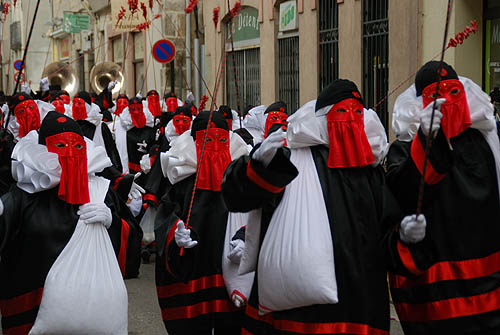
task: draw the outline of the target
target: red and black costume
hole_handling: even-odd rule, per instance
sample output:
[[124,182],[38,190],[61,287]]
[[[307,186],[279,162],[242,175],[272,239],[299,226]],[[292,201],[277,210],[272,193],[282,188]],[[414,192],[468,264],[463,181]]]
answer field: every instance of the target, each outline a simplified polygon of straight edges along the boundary
[[[222,188],[225,202],[231,212],[247,212],[260,209],[260,247],[258,253],[262,251],[270,227],[292,182],[303,186],[303,195],[292,196],[318,197],[316,202],[324,204],[333,243],[335,275],[330,276],[331,281],[336,281],[338,303],[308,305],[291,309],[272,312],[263,316],[259,315],[259,308],[265,309],[260,303],[258,286],[271,284],[255,280],[246,311],[243,334],[334,334],[389,335],[389,302],[386,279],[385,251],[382,244],[385,233],[399,218],[399,211],[386,187],[383,168],[377,164],[383,158],[387,144],[383,127],[373,111],[363,110],[361,96],[354,83],[346,80],[336,80],[322,92],[314,106],[314,101],[305,105],[289,118],[287,143],[292,149],[281,147],[267,167],[250,156],[243,157],[232,163],[226,171]],[[370,122],[375,124],[372,137],[380,140],[380,149],[375,160],[373,153],[371,161],[360,161],[347,167],[330,166],[332,150],[355,152],[361,143],[354,143],[355,147],[343,147],[329,125],[330,121],[345,113],[357,113],[360,106],[365,125]],[[309,186],[300,180],[305,171],[300,171],[293,162],[299,163],[298,159],[311,159],[323,194],[313,194],[307,191]],[[318,133],[300,130],[303,121],[316,124]],[[356,107],[343,110],[342,103],[354,99]],[[277,283],[292,279],[280,276],[280,269],[274,269]],[[281,211],[294,211],[297,201],[293,201]],[[284,122],[286,115],[277,114],[278,122]],[[313,225],[318,223],[305,221],[299,225]],[[259,257],[255,279],[259,278]],[[302,246],[290,245],[289,249],[296,250]],[[300,274],[301,268],[297,264],[296,270]],[[367,137],[364,128],[361,134]],[[313,285],[314,277],[308,282]],[[300,276],[309,276],[307,272]],[[259,144],[253,150],[258,150]]]
[[[500,333],[500,245],[497,238],[500,234],[500,210],[497,151],[499,147],[492,107],[487,96],[476,84],[465,78],[459,78],[451,66],[444,64],[441,74],[443,80],[440,85],[439,97],[447,100],[441,107],[442,119],[440,128],[432,143],[427,163],[422,211],[427,221],[426,237],[419,243],[408,245],[400,241],[398,232],[394,232],[390,241],[393,268],[390,280],[392,297],[405,334],[476,334],[491,335]],[[439,62],[429,62],[420,69],[416,76],[415,84],[397,99],[394,114],[395,131],[399,139],[392,144],[388,155],[387,176],[388,183],[406,214],[413,214],[416,208],[419,185],[425,159],[426,137],[419,126],[418,116],[409,111],[420,111],[434,99],[438,77]],[[416,133],[408,129],[419,129]]]
[[[161,158],[164,172],[172,184],[161,200],[156,219],[155,234],[159,256],[156,261],[156,281],[158,297],[163,319],[168,333],[174,335],[211,334],[214,328],[216,334],[240,334],[241,312],[236,310],[228,295],[224,283],[221,260],[228,214],[220,189],[224,170],[231,161],[231,151],[236,147],[231,144],[234,140],[246,150],[246,144],[236,134],[232,140],[224,116],[216,112],[212,112],[211,127],[206,133],[210,112],[206,111],[199,114],[193,121],[191,133],[184,133],[174,143],[188,144],[180,154],[187,154],[201,165],[199,178],[189,223],[192,238],[198,241],[198,245],[191,249],[180,249],[174,240],[174,232],[180,219],[186,221],[190,206],[191,194],[195,180],[196,165],[189,167],[189,171],[184,177],[173,181],[170,174],[172,166],[165,166],[164,156],[174,155],[175,146]],[[201,151],[205,135],[207,137],[203,159],[200,164]]]
[[[92,144],[85,141],[82,132],[77,123],[67,117],[55,112],[50,112],[42,123],[39,136],[33,131],[23,140],[32,149],[36,145],[38,152],[57,152],[62,172],[59,184],[30,194],[19,184],[1,198],[5,209],[0,218],[0,274],[0,307],[2,318],[3,335],[15,335],[28,334],[37,316],[39,306],[41,301],[45,279],[51,267],[71,237],[78,221],[77,212],[80,204],[88,200],[88,188],[85,194],[87,173],[95,173],[107,163],[97,165],[101,166],[95,170],[87,169],[87,146]],[[112,237],[113,231],[122,226],[124,219],[120,214],[119,201],[111,189],[107,194],[105,202],[112,212],[112,223],[110,232],[117,255],[126,252],[126,245],[115,244],[117,239]],[[96,154],[93,146],[88,152],[99,161],[108,161],[107,165],[111,164],[104,153]]]

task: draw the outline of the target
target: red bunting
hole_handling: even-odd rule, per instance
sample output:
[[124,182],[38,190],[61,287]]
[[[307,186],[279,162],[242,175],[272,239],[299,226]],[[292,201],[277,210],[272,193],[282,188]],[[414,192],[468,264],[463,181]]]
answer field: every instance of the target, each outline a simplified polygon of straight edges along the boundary
[[185,10],[186,13],[188,14],[192,12],[197,5],[198,1],[199,0],[190,0],[189,4],[188,5]]
[[205,95],[203,95],[201,99],[200,104],[198,110],[198,114],[202,112],[205,108],[206,104],[208,100],[208,97]]
[[462,43],[472,34],[477,32],[478,28],[478,26],[476,20],[472,20],[474,21],[471,21],[471,26],[473,27],[467,26],[464,31],[457,33],[454,38],[451,38],[448,44],[448,48],[451,47],[456,47],[460,44],[464,44]]
[[215,28],[216,30],[217,28],[218,22],[219,20],[220,8],[219,6],[213,9],[213,20]]
[[230,12],[232,17],[233,18],[234,18],[239,15],[239,11],[240,12],[242,8],[241,6],[241,2],[239,1],[237,1],[234,5]]

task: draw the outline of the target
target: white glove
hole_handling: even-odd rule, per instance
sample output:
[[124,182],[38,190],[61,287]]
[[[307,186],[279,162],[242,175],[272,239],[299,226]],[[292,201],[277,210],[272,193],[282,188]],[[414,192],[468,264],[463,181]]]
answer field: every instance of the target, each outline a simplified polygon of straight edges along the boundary
[[118,82],[116,79],[115,81],[111,81],[108,83],[108,87],[107,87],[109,91],[112,91],[114,89]]
[[[420,125],[423,133],[427,136],[429,131],[432,115],[433,105],[434,103],[432,102],[424,108],[424,109],[420,114]],[[434,118],[432,126],[432,132],[435,136],[441,125],[441,120],[443,116],[441,112],[441,105],[446,102],[446,99],[442,98],[436,100],[436,107],[434,115]]]
[[141,170],[146,174],[147,174],[150,172],[151,168],[151,161],[148,153],[147,155],[143,155],[141,160],[140,163]]
[[238,239],[230,241],[230,250],[227,256],[228,259],[232,262],[236,264],[240,264],[243,253],[245,247],[245,243],[242,239]]
[[31,94],[31,90],[29,86],[27,85],[29,84],[22,84],[21,87],[21,92],[25,93],[29,95]]
[[2,216],[4,211],[4,206],[2,201],[0,198],[0,216]]
[[86,203],[88,204],[81,205],[77,213],[80,217],[81,221],[86,224],[96,224],[101,223],[107,228],[111,227],[112,221],[112,216],[110,208],[106,204],[102,203]]
[[404,243],[411,244],[417,243],[421,241],[425,238],[426,232],[426,219],[424,215],[420,214],[417,219],[416,215],[406,216],[402,221],[400,225],[400,238]]
[[195,247],[198,243],[197,241],[193,241],[190,235],[191,231],[190,230],[185,228],[184,222],[180,221],[177,223],[177,227],[175,231],[175,239],[176,243],[179,247],[183,247],[187,249]]
[[140,92],[136,94],[136,98],[142,99],[142,96]]
[[233,294],[231,300],[232,298],[232,301],[237,308],[241,308],[245,306],[245,302],[243,298],[236,294]]
[[49,82],[48,77],[45,77],[41,79],[40,84],[40,88],[42,92],[45,92],[49,90]]
[[190,91],[187,92],[186,100],[186,104],[188,104],[194,102],[195,98],[192,92]]
[[263,141],[261,145],[253,154],[252,158],[260,162],[266,167],[268,166],[274,157],[278,149],[284,146],[284,141],[286,137],[286,133],[281,128],[271,134]]
[[139,178],[141,175],[140,171],[139,173],[135,174],[134,178],[134,182],[132,184],[130,191],[128,195],[128,198],[132,200],[135,199],[140,199],[145,192],[145,191],[141,186],[136,183],[135,184],[135,180]]

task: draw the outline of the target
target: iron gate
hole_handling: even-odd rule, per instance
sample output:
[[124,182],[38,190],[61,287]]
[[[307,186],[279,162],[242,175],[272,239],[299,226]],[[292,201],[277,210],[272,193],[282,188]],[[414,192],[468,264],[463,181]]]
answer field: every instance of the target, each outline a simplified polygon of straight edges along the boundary
[[319,0],[319,35],[320,55],[319,90],[321,91],[334,80],[338,78],[338,9],[338,5],[336,1],[328,0]]
[[[366,107],[373,107],[387,95],[388,89],[389,62],[388,47],[389,28],[388,15],[388,0],[363,0],[363,93]],[[376,111],[380,118],[386,130],[388,129],[388,105],[387,100],[379,105]]]
[[283,38],[278,40],[279,58],[278,66],[279,88],[279,99],[287,104],[288,108],[291,113],[295,112],[299,107],[299,36]]
[[[258,48],[234,51],[238,88],[240,99],[240,105],[242,112],[246,106],[251,105],[255,106],[260,105],[260,49]],[[227,59],[226,84],[227,82],[226,99],[227,103],[232,109],[237,110],[237,106],[235,85],[233,67],[233,61],[231,53],[229,53]]]

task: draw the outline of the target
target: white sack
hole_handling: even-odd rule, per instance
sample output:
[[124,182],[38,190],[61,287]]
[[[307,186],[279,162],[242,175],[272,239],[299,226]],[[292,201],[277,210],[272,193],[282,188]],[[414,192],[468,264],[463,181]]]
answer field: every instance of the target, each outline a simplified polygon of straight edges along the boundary
[[[35,323],[29,334],[109,334],[116,335],[127,334],[127,319],[128,301],[126,288],[120,270],[110,239],[105,227],[100,224],[85,224],[79,221],[70,240],[56,260],[49,272],[45,282],[41,304]],[[89,188],[91,203],[103,203],[109,186],[109,181],[99,177],[91,177],[89,181]]]
[[297,168],[299,172],[298,176],[286,187],[283,198],[274,213],[262,244],[258,262],[259,302],[259,310],[260,314],[318,304],[333,304],[338,302],[333,245],[329,221],[319,179],[310,149],[306,148],[292,150],[291,161]]
[[222,257],[222,271],[226,287],[228,294],[232,300],[234,295],[238,295],[247,303],[253,283],[255,273],[253,272],[243,275],[239,275],[239,264],[236,264],[230,261],[227,256],[230,251],[230,243],[232,238],[241,227],[247,225],[249,214],[247,213],[232,213],[230,212],[228,216],[224,246]]

